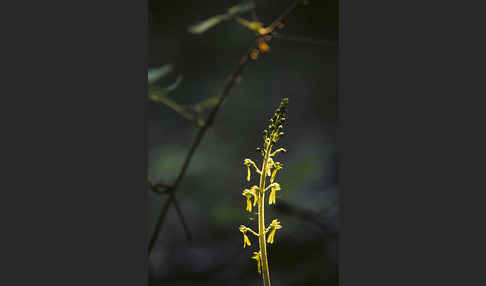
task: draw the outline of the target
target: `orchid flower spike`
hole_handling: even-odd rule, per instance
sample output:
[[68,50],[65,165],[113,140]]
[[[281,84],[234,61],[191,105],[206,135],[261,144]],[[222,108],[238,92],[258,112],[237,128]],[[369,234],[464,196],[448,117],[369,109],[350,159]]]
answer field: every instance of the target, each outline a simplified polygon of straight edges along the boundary
[[246,245],[251,246],[251,243],[247,235],[246,234],[246,233],[248,229],[243,225],[242,224],[239,228],[240,232],[242,232],[243,236],[243,240],[244,244],[243,246],[245,249]]

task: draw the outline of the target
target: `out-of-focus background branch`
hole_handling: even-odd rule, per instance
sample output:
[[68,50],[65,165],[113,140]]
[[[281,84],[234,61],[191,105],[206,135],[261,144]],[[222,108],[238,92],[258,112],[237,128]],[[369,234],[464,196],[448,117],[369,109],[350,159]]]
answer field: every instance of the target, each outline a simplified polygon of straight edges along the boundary
[[[337,285],[338,269],[336,258],[338,230],[335,130],[337,126],[336,73],[337,1],[314,1],[308,6],[288,14],[288,21],[279,21],[278,25],[286,25],[274,37],[268,53],[260,53],[256,63],[249,66],[243,75],[228,75],[228,67],[235,66],[237,71],[248,44],[256,37],[255,31],[222,16],[230,12],[232,7],[242,7],[240,1],[211,1],[212,6],[197,1],[166,4],[150,0],[149,5],[149,68],[166,67],[149,88],[152,101],[149,107],[149,234],[158,233],[150,243],[152,251],[149,258],[151,285],[204,285],[208,284],[261,285],[250,251],[242,248],[241,236],[236,229],[241,224],[251,225],[256,218],[245,212],[241,192],[244,185],[245,171],[241,164],[244,157],[255,154],[255,147],[260,144],[261,132],[273,110],[282,97],[290,97],[288,137],[281,140],[290,152],[280,158],[286,167],[281,176],[282,191],[274,209],[269,211],[269,215],[278,217],[284,227],[269,252],[273,283],[277,285]],[[247,21],[259,20],[267,28],[281,11],[286,11],[293,1],[255,1],[255,9],[236,14]],[[227,85],[220,90],[224,78],[231,82],[232,96],[220,110],[217,121],[209,128],[219,104]],[[189,34],[195,23],[205,23],[207,29],[202,33]],[[161,229],[161,213],[166,221]],[[217,25],[210,19],[219,16]],[[197,152],[192,150],[197,139]],[[175,189],[181,189],[175,198]],[[289,270],[294,271],[293,276],[289,276]]]

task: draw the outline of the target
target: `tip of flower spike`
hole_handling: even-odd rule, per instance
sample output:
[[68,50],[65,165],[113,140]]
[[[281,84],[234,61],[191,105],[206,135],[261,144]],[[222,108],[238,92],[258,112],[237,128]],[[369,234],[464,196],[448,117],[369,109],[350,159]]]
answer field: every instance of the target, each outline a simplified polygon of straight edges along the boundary
[[264,138],[267,147],[270,142],[267,142],[267,140],[271,141],[271,142],[276,143],[279,141],[280,137],[284,133],[280,131],[284,128],[283,127],[282,123],[284,122],[286,115],[286,109],[288,102],[288,98],[284,98],[281,102],[276,110],[274,115],[272,119],[270,119],[270,124],[268,128],[269,135],[266,134]]

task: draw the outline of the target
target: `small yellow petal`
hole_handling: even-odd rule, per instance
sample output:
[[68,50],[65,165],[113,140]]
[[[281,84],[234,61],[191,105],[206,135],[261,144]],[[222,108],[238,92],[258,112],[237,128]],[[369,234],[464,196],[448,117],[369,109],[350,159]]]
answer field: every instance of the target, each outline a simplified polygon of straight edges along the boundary
[[271,174],[271,169],[273,168],[274,164],[274,162],[272,158],[269,158],[267,162],[267,168],[266,170],[267,174],[265,175],[270,176]]
[[274,204],[275,204],[276,200],[275,199],[275,193],[276,193],[275,189],[272,189],[272,190],[269,197],[269,205]]
[[260,188],[257,186],[255,185],[251,187],[250,189],[254,194],[258,194],[256,193],[258,192]]
[[247,166],[247,181],[250,181],[251,171],[250,172],[250,168],[251,167]]
[[281,223],[276,219],[274,219],[273,221],[272,219],[271,226],[272,226],[277,229],[281,229],[283,227],[279,224]]
[[273,228],[268,237],[267,242],[273,244],[274,240],[275,233],[276,229],[274,228]]
[[244,235],[244,247],[245,249],[246,245],[251,246],[251,243],[249,239],[245,233]]
[[261,274],[261,262],[260,253],[258,252],[254,252],[254,256],[251,258],[254,259],[257,261],[257,268],[259,273]]
[[250,198],[247,198],[247,203],[246,210],[250,212],[252,211],[252,206]]
[[278,170],[276,167],[273,171],[272,175],[271,176],[270,183],[273,183],[277,172]]

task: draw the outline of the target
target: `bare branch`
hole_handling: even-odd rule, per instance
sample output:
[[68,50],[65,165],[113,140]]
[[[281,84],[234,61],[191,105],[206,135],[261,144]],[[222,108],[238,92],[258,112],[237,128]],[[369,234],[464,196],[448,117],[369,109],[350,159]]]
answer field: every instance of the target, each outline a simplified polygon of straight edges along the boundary
[[[179,204],[172,191],[172,187],[161,183],[154,185],[149,180],[150,188],[153,192],[160,194],[168,194],[170,195],[170,201],[173,202],[178,216],[185,232],[187,240],[190,242],[192,241],[192,236],[185,218],[182,212]],[[167,213],[170,202],[168,205],[167,203],[169,200],[167,200],[163,211],[165,213]],[[154,241],[151,240],[149,243],[149,248],[150,250],[153,246]],[[156,229],[158,228],[157,226]]]
[[173,193],[171,193],[172,199],[174,205],[180,220],[185,232],[187,240],[190,242],[192,241],[192,235],[187,224],[179,205],[179,204],[175,197]]

